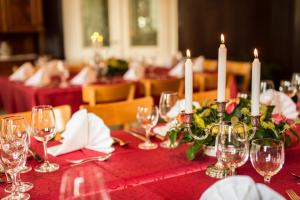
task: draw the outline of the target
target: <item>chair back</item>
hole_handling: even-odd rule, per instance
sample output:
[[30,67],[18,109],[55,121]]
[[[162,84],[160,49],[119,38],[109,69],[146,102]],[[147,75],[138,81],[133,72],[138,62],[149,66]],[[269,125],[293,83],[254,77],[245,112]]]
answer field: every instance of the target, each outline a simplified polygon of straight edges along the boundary
[[205,59],[203,63],[204,72],[205,71],[211,71],[216,72],[217,70],[217,60],[211,59]]
[[130,100],[134,98],[135,91],[135,87],[134,83],[130,82],[129,82],[124,83],[111,84],[103,85],[105,84],[99,85],[87,85],[82,87],[82,97],[84,102],[88,102],[90,106],[98,104],[99,103],[104,103],[120,101],[125,100]]
[[95,114],[101,118],[107,126],[124,125],[136,121],[136,115],[137,107],[141,105],[146,105],[150,106],[153,105],[153,101],[152,97],[142,97],[144,98],[139,98],[132,100],[119,102],[100,104],[92,106],[86,105],[82,105],[81,104],[80,109],[87,109],[87,111]]
[[156,79],[147,79],[141,80],[141,84],[144,86],[141,89],[141,93],[143,93],[144,91],[145,96],[160,96],[163,91],[169,91],[178,92],[178,96],[182,96],[183,92],[183,79],[177,78],[173,78],[171,79],[164,79],[160,80]]
[[243,79],[239,88],[240,88],[241,91],[248,91],[249,84],[251,71],[251,64],[248,62],[244,62],[228,61],[227,64],[227,73],[235,76],[239,76]]
[[[71,107],[68,105],[61,105],[63,106],[58,106],[53,108],[54,113],[56,121],[56,130],[57,132],[61,132],[64,130],[67,123],[71,117]],[[26,111],[28,112],[11,113],[11,114],[0,115],[0,120],[4,118],[5,117],[14,116],[18,115],[19,116],[25,117],[23,118],[29,123],[31,123],[31,111]]]
[[[199,103],[205,100],[206,99],[213,100],[217,99],[217,90],[211,90],[207,91],[204,91],[196,93],[193,93],[193,100],[199,102]],[[230,89],[226,88],[225,93],[226,98],[229,98],[230,96]]]
[[195,73],[194,76],[194,85],[198,87],[199,89],[199,91],[203,91],[217,89],[218,76],[217,73]]

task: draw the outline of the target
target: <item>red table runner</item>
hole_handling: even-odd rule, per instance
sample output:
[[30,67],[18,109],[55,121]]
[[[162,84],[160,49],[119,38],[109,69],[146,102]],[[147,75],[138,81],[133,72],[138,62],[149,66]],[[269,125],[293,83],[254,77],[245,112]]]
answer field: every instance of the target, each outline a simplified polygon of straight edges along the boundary
[[[159,148],[155,150],[147,151],[138,149],[137,146],[141,141],[123,131],[116,131],[111,134],[128,142],[129,146],[122,148],[117,146],[110,159],[104,162],[95,162],[83,164],[86,166],[97,166],[103,173],[107,189],[113,199],[199,199],[201,193],[218,180],[209,177],[204,174],[206,167],[215,162],[215,158],[205,157],[199,157],[194,161],[188,161],[185,155],[186,145],[173,150]],[[64,159],[78,159],[89,156],[99,155],[100,153],[85,149],[56,157],[49,156],[51,162],[55,162],[60,164],[60,170],[56,172],[44,174],[32,171],[21,176],[23,180],[32,182],[34,185],[34,189],[30,191],[32,199],[52,199],[50,200],[58,199],[61,179],[63,172],[71,167]],[[300,157],[299,151],[300,145],[286,149],[286,161],[282,170],[272,178],[270,187],[285,196],[284,190],[291,188],[300,193],[300,187],[296,184],[296,180],[289,174],[289,170],[300,174],[300,165],[298,161]],[[249,162],[245,165],[237,170],[237,174],[249,175],[257,182],[262,182],[263,180],[255,171]],[[32,147],[42,155],[42,144],[32,141]],[[0,186],[0,196],[4,196],[3,185]],[[29,165],[33,166],[37,165],[36,161],[28,161]],[[300,132],[300,126],[297,131]]]

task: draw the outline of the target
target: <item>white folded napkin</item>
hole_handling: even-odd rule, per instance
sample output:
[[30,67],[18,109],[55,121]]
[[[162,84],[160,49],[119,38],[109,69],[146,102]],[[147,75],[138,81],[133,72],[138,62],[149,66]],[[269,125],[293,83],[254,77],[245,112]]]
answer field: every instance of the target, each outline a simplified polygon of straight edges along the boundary
[[95,82],[97,77],[97,73],[96,70],[90,67],[86,66],[74,77],[72,79],[70,82],[72,85],[78,85],[87,84]]
[[130,63],[129,69],[128,70],[124,75],[123,77],[125,80],[136,81],[141,79],[144,78],[145,73],[145,69],[143,65],[139,62],[135,62],[137,61]]
[[25,81],[25,85],[28,86],[39,87],[43,87],[51,83],[50,77],[46,68],[41,68],[30,77],[30,78]]
[[33,66],[30,62],[26,62],[20,66],[13,74],[9,76],[9,80],[14,81],[25,81],[27,79],[34,73]]
[[48,153],[54,156],[60,155],[85,148],[105,153],[110,153],[115,150],[112,146],[113,140],[110,135],[110,130],[99,117],[92,113],[88,113],[87,110],[83,109],[78,111],[74,113],[72,117],[66,126],[66,130],[62,134],[63,140],[62,144],[48,148]]
[[176,66],[169,71],[169,75],[172,76],[180,78],[184,77],[184,67],[185,61],[183,60],[181,60]]
[[260,95],[260,103],[268,105],[274,105],[275,107],[273,113],[274,114],[282,113],[284,116],[290,119],[294,119],[298,117],[298,114],[296,105],[289,96],[288,96],[282,92],[277,91],[270,89]]
[[204,56],[200,56],[196,58],[193,63],[193,71],[196,72],[202,72],[203,70],[203,65],[205,58]]
[[257,185],[249,176],[233,176],[224,179],[217,182],[211,186],[204,192],[200,198],[200,200],[256,200],[284,200],[285,198],[267,186],[259,183]]

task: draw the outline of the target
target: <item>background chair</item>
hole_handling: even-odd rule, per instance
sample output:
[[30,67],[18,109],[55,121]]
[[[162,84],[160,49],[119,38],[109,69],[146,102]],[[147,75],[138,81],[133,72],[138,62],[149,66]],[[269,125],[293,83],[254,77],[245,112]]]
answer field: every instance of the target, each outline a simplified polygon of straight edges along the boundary
[[[195,93],[193,93],[193,100],[198,102],[200,103],[204,101],[206,99],[213,100],[217,99],[217,90],[211,90],[207,91],[203,91]],[[230,96],[230,89],[226,88],[225,92],[226,93],[225,96],[227,98],[231,97]]]
[[135,87],[134,83],[130,82],[125,82],[127,83],[122,83],[107,85],[87,85],[82,87],[82,97],[84,102],[88,102],[90,106],[98,104],[99,103],[104,103],[120,101],[125,100],[131,100],[134,98],[135,92]]
[[[237,82],[239,91],[243,91],[244,92],[248,91],[249,87],[249,83],[251,74],[251,64],[248,62],[244,62],[228,61],[227,64],[227,73],[230,75],[234,75],[237,81]],[[239,81],[238,77],[241,77],[242,79],[243,80]]]
[[[56,121],[56,130],[57,132],[61,132],[64,130],[67,123],[71,117],[71,107],[68,105],[61,105],[63,106],[58,106],[53,108]],[[16,115],[24,117],[27,122],[30,123],[31,123],[31,111],[27,111],[29,112],[24,112],[14,113],[10,114],[0,115],[0,119],[11,116],[16,116]]]
[[92,106],[86,105],[82,105],[81,104],[80,109],[87,109],[87,111],[95,114],[101,118],[107,126],[125,125],[125,126],[129,123],[135,122],[136,120],[136,115],[137,107],[141,105],[149,105],[149,106],[153,105],[153,101],[152,97],[142,97],[144,98],[139,98],[132,100],[119,102],[100,104]]

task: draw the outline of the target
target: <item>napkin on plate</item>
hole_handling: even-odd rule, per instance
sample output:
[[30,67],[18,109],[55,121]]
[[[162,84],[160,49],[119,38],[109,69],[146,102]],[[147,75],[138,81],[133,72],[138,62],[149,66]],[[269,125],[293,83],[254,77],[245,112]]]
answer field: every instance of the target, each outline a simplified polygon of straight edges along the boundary
[[25,81],[25,85],[28,86],[39,87],[43,87],[51,83],[50,77],[46,68],[40,68],[38,71],[33,74],[30,78]]
[[[176,118],[180,112],[184,111],[185,109],[185,100],[183,99],[176,102],[176,103],[167,114],[168,117],[172,118]],[[164,136],[166,135],[168,130],[172,127],[176,125],[176,120],[171,121],[173,122],[167,123],[167,124],[162,126],[158,126],[153,129],[153,132],[159,135]],[[200,106],[198,102],[193,102],[193,106],[196,108],[199,108]]]
[[273,113],[274,114],[282,113],[284,116],[290,119],[294,119],[298,117],[298,114],[296,105],[289,96],[288,96],[282,92],[276,91],[272,89],[270,89],[260,95],[260,103],[266,104],[269,105],[274,105],[275,107]]
[[249,176],[231,176],[233,177],[226,178],[217,182],[211,186],[204,192],[200,198],[200,200],[228,200],[226,199],[235,200],[284,200],[285,198],[267,186],[259,183],[257,185]]
[[203,70],[203,65],[205,58],[204,56],[200,56],[198,57],[194,60],[193,69],[194,72],[202,72]]
[[70,82],[73,85],[78,85],[87,84],[95,82],[97,77],[97,73],[96,70],[91,67],[86,66],[74,77],[73,78]]
[[132,62],[130,65],[129,69],[128,70],[124,75],[123,77],[125,80],[136,81],[141,79],[144,78],[145,73],[145,69],[141,63],[139,62]]
[[180,78],[184,77],[184,67],[185,61],[183,60],[181,60],[176,66],[169,71],[169,75],[172,76]]
[[74,113],[72,117],[66,126],[66,130],[62,134],[63,139],[62,144],[48,148],[48,153],[54,156],[60,155],[85,148],[105,153],[110,153],[115,150],[112,146],[113,140],[110,135],[110,130],[99,117],[92,113],[88,113],[87,110],[83,109],[78,111]]
[[20,66],[13,74],[9,76],[9,80],[14,81],[25,81],[27,79],[34,73],[33,66],[30,62],[26,62]]

